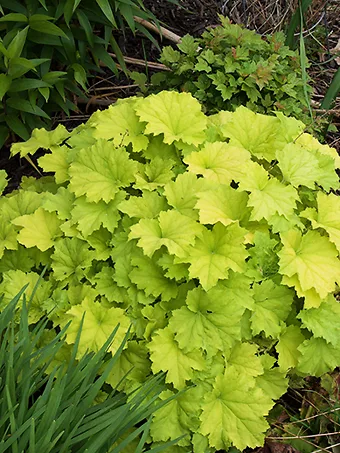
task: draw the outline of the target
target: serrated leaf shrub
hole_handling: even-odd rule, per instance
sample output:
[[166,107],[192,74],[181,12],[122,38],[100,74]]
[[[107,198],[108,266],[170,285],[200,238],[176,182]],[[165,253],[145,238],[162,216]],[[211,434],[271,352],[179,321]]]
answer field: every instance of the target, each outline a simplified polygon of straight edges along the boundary
[[[160,59],[170,70],[153,76],[153,89],[160,91],[166,87],[188,92],[202,102],[207,112],[215,113],[221,110],[235,110],[238,106],[243,105],[256,112],[263,113],[278,111],[309,122],[306,99],[299,54],[284,45],[285,37],[283,33],[276,33],[272,35],[262,36],[237,24],[232,24],[229,19],[220,16],[222,25],[210,28],[198,39],[186,34],[176,49],[170,46],[163,47]],[[311,89],[306,87],[309,96]]]
[[334,150],[305,133],[303,122],[282,115],[266,116],[240,107],[234,113],[223,111],[211,116],[203,115],[199,102],[188,93],[163,92],[147,97],[122,100],[104,111],[94,113],[88,122],[70,133],[60,125],[55,131],[35,130],[30,141],[13,145],[12,154],[33,155],[39,146],[49,151],[37,161],[44,171],[53,174],[39,179],[23,178],[20,190],[0,198],[1,276],[0,292],[4,295],[3,307],[25,282],[32,288],[42,266],[49,266],[44,280],[34,295],[30,317],[32,324],[46,313],[57,328],[73,320],[65,341],[72,344],[84,313],[84,326],[79,346],[80,353],[87,349],[97,351],[118,321],[120,326],[110,349],[113,354],[132,322],[133,334],[107,381],[114,386],[128,373],[119,389],[129,392],[154,373],[166,372],[167,389],[160,397],[165,398],[183,389],[188,390],[155,414],[150,429],[151,441],[157,444],[187,434],[173,451],[202,453],[234,446],[240,450],[262,444],[268,425],[265,418],[275,402],[287,389],[289,376],[318,376],[340,365],[340,307],[334,296],[340,276],[339,249],[340,199],[330,190],[340,188],[335,170],[340,164],[340,159]]

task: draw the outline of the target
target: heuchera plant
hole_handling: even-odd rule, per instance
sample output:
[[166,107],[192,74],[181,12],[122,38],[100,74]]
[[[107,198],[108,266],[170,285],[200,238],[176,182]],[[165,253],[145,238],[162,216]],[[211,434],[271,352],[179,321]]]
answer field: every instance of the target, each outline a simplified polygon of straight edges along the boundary
[[79,351],[98,350],[116,325],[120,325],[110,351],[114,353],[132,322],[133,333],[107,382],[115,385],[128,373],[119,389],[130,392],[151,375],[164,370],[168,388],[160,397],[165,398],[187,389],[154,415],[150,441],[156,444],[188,434],[170,451],[204,453],[234,446],[241,450],[262,445],[268,424],[265,418],[277,399],[286,392],[289,376],[318,376],[340,365],[340,306],[334,296],[340,276],[340,199],[330,190],[340,188],[335,169],[340,166],[340,159],[334,150],[305,133],[302,122],[282,115],[265,116],[240,107],[233,113],[224,111],[209,117],[202,114],[200,103],[187,93],[163,92],[156,95],[119,101],[108,109],[94,114],[88,122],[69,133],[62,125],[52,132],[36,129],[29,141],[13,145],[12,154],[31,155],[40,147],[50,150],[38,162],[45,172],[54,173],[41,179],[23,178],[20,189],[0,199],[1,292],[6,303],[28,282],[28,296],[45,265],[49,268],[33,298],[30,323],[34,323],[45,313],[57,328],[72,320],[66,342],[73,344],[84,312],[85,316]]

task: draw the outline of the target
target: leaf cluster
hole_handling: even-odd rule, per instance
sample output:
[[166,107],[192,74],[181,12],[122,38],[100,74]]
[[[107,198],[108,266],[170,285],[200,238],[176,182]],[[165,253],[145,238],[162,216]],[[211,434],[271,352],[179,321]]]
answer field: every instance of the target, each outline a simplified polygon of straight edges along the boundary
[[[160,61],[168,67],[170,71],[154,75],[151,81],[156,91],[165,86],[169,89],[175,89],[189,92],[203,103],[207,112],[215,113],[221,110],[235,110],[238,106],[243,105],[256,112],[263,113],[269,113],[273,111],[280,111],[287,115],[291,115],[304,121],[308,121],[306,98],[304,92],[304,85],[298,52],[290,50],[284,43],[284,36],[281,32],[266,36],[262,36],[237,24],[233,24],[226,18],[220,17],[222,24],[216,27],[208,29],[200,38],[194,38],[187,34],[175,48],[168,46],[163,48]],[[307,86],[308,95],[311,91]]]
[[[46,327],[49,319],[44,319],[34,326],[29,327],[26,300],[23,288],[13,299],[0,314],[0,336],[1,340],[0,357],[0,404],[1,410],[0,439],[0,452],[28,451],[32,453],[42,451],[49,453],[76,452],[96,453],[119,452],[137,440],[135,452],[145,452],[144,446],[151,420],[150,415],[165,404],[158,405],[154,403],[163,388],[161,376],[152,378],[129,397],[115,390],[105,394],[101,389],[109,372],[118,360],[127,339],[127,336],[113,357],[107,359],[107,351],[117,332],[117,327],[108,337],[106,342],[97,353],[89,352],[76,361],[76,357],[81,327],[74,346],[68,350],[68,361],[61,359],[65,345],[65,335],[68,325],[57,334],[46,338]],[[21,298],[24,299],[18,322],[16,308]]]
[[116,54],[124,70],[125,66],[120,49],[112,33],[115,30],[123,30],[127,26],[134,32],[139,31],[150,39],[155,40],[145,28],[134,20],[134,16],[155,20],[151,12],[146,11],[141,0],[27,0],[21,1],[3,0],[0,7],[0,149],[11,131],[23,139],[28,139],[31,131],[37,127],[49,127],[51,114],[61,111],[67,114],[78,107],[73,103],[74,95],[81,96],[88,86],[88,80],[94,73],[102,71],[100,67],[100,61],[116,74],[118,73],[117,65],[109,53],[109,47]]
[[240,450],[262,444],[268,425],[265,418],[274,403],[286,390],[289,376],[322,375],[340,365],[339,303],[334,296],[340,277],[340,200],[331,190],[340,188],[336,170],[340,165],[336,151],[305,132],[303,122],[282,115],[266,116],[243,107],[209,116],[202,113],[200,103],[189,94],[165,91],[156,95],[119,101],[108,109],[94,113],[87,123],[70,132],[61,126],[51,132],[36,129],[29,140],[12,146],[12,154],[33,155],[39,147],[48,150],[37,162],[44,171],[53,174],[40,179],[24,178],[19,190],[0,198],[0,293],[4,295],[2,309],[26,282],[29,296],[44,265],[48,269],[32,300],[29,323],[35,323],[45,314],[56,328],[63,328],[71,319],[72,323],[66,334],[66,344],[75,343],[79,326],[83,321],[83,331],[79,341],[78,351],[99,351],[118,322],[120,326],[108,351],[114,355],[132,322],[132,335],[106,382],[129,394],[149,377],[163,371],[166,375],[167,388],[159,397],[179,396],[155,414],[150,427],[150,439],[155,445],[187,435],[168,451],[204,453],[234,446]]

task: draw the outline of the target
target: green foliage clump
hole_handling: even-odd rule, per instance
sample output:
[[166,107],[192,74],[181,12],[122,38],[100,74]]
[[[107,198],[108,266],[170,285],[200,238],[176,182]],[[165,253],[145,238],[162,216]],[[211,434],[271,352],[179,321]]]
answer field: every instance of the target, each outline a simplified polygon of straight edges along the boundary
[[4,306],[25,282],[31,292],[43,266],[49,268],[33,299],[29,317],[32,324],[46,314],[57,328],[73,320],[66,334],[66,343],[73,344],[84,313],[84,327],[79,343],[79,352],[99,349],[118,322],[119,328],[109,351],[114,354],[132,322],[132,335],[106,382],[129,393],[152,375],[165,371],[167,388],[160,396],[162,400],[188,389],[154,415],[150,429],[150,439],[155,445],[187,434],[170,451],[204,453],[228,448],[233,445],[240,450],[262,444],[268,424],[265,418],[277,399],[286,391],[289,376],[321,375],[340,365],[340,306],[334,296],[340,277],[340,199],[330,191],[340,187],[336,170],[340,165],[336,151],[305,133],[303,122],[282,115],[266,116],[240,106],[235,112],[222,111],[209,117],[202,113],[200,103],[189,93],[164,92],[144,98],[121,100],[107,110],[94,113],[87,123],[70,132],[60,126],[55,131],[35,130],[30,141],[13,145],[12,154],[33,155],[39,147],[50,151],[37,161],[44,171],[53,174],[40,179],[24,178],[19,190],[0,198],[1,291]]
[[[254,111],[261,113],[269,113],[273,111],[279,111],[305,121],[308,119],[306,97],[304,91],[299,55],[284,45],[284,34],[278,33],[264,37],[239,25],[233,24],[226,18],[221,17],[222,24],[203,33],[202,37],[195,39],[189,35],[185,36],[177,46],[177,50],[169,46],[163,48],[160,60],[171,70],[152,77],[153,86],[165,86],[169,89],[174,88],[178,90],[189,92],[204,104],[207,112],[215,113],[221,110],[233,110],[242,104]],[[310,93],[308,86],[306,91]]]
[[[163,388],[161,377],[154,377],[128,398],[114,389],[109,395],[101,391],[106,378],[119,359],[127,338],[122,342],[114,356],[107,360],[107,351],[115,336],[116,329],[109,336],[97,353],[89,352],[75,361],[80,330],[73,348],[65,348],[65,334],[67,327],[62,330],[54,337],[45,330],[49,319],[44,319],[35,326],[29,327],[26,300],[22,301],[23,288],[0,313],[0,408],[1,412],[0,435],[0,451],[5,452],[88,453],[120,452],[135,442],[135,452],[145,452],[144,446],[151,420],[150,415],[165,403],[158,405],[154,403]],[[20,300],[23,306],[19,318],[15,310]]]
[[133,32],[138,31],[153,40],[149,32],[141,24],[134,22],[134,16],[155,20],[151,12],[145,10],[142,0],[119,1],[115,0],[2,0],[0,6],[0,149],[11,131],[23,139],[28,139],[31,131],[37,127],[48,127],[51,114],[64,111],[68,116],[70,111],[78,109],[74,103],[74,95],[80,95],[87,88],[88,76],[100,70],[100,61],[117,74],[117,65],[109,54],[109,45],[116,54],[122,67],[126,68],[121,52],[112,34],[113,30],[122,29],[127,25]]

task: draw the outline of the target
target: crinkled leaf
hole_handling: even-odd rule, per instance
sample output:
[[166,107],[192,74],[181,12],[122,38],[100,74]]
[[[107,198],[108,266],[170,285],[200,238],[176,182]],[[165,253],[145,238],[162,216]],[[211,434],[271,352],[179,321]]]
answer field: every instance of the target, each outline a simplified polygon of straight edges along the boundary
[[278,354],[278,361],[279,367],[283,370],[287,371],[291,368],[295,368],[300,358],[301,354],[298,348],[305,338],[298,326],[290,325],[292,326],[285,327],[279,336],[279,340],[275,347]]
[[301,354],[297,368],[298,371],[306,375],[320,376],[327,372],[334,370],[340,363],[340,353],[339,348],[327,343],[323,338],[312,338],[303,342],[298,348]]

